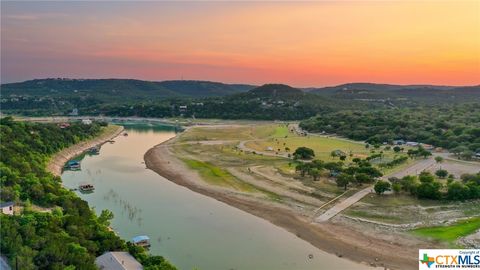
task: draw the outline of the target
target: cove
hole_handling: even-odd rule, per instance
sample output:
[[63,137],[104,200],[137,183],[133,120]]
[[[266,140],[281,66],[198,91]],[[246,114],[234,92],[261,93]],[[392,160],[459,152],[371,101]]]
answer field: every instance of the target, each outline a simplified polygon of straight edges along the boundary
[[[61,175],[65,188],[77,188],[80,183],[89,182],[95,186],[95,192],[88,194],[76,193],[99,213],[104,209],[110,209],[114,214],[111,226],[118,235],[127,240],[137,235],[148,235],[151,239],[151,253],[164,256],[180,269],[219,270],[239,269],[284,270],[300,269],[311,270],[338,269],[346,270],[369,269],[373,268],[343,259],[320,250],[283,229],[275,226],[267,221],[205,196],[196,193],[173,183],[146,168],[143,159],[144,153],[152,147],[175,136],[174,127],[142,124],[125,124],[125,130],[129,136],[118,136],[113,144],[107,143],[102,146],[99,155],[86,155],[81,158],[82,171],[66,171]],[[309,254],[314,255],[311,260]]]

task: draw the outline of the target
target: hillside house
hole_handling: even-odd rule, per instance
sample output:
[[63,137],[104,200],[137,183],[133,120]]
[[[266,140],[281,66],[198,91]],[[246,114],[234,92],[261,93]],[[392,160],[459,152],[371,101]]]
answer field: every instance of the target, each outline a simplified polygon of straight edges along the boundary
[[405,143],[405,145],[414,147],[419,146],[419,143],[417,142],[409,141]]
[[143,266],[131,255],[127,252],[107,252],[102,255],[96,258],[95,263],[97,267],[101,270],[142,270]]
[[401,140],[393,140],[393,145],[401,145],[405,144],[405,141],[400,139]]
[[182,112],[186,112],[187,110],[187,105],[180,105],[179,107],[179,111]]
[[14,213],[14,202],[5,202],[0,204],[1,213],[8,215],[13,215]]

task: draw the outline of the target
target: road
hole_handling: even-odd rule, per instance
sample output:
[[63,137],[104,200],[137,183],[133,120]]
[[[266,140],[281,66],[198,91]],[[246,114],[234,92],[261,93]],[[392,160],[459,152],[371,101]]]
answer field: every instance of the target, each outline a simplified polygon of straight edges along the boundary
[[357,202],[372,191],[372,186],[370,186],[358,192],[335,205],[321,215],[317,217],[314,221],[319,223],[328,221],[328,220],[336,215],[345,209]]

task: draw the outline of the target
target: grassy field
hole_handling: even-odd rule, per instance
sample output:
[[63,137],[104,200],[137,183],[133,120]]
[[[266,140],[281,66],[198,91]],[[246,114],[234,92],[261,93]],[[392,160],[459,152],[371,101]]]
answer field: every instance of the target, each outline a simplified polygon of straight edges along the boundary
[[255,186],[251,184],[245,182],[232,175],[232,174],[225,170],[208,162],[190,159],[182,159],[190,168],[199,172],[203,180],[213,185],[215,185],[234,189],[235,190],[250,193],[257,192],[262,193],[267,196],[270,200],[277,201],[282,201],[282,197],[275,193]]
[[426,227],[413,230],[412,231],[413,234],[421,237],[424,237],[439,241],[446,242],[451,245],[455,245],[455,241],[459,238],[469,235],[473,233],[480,228],[480,217],[476,217],[469,219],[460,221],[452,225],[446,226]]
[[[364,143],[340,138],[324,136],[299,136],[289,131],[286,125],[277,125],[272,132],[272,126],[264,127],[257,127],[257,130],[268,129],[268,132],[265,131],[260,134],[265,135],[271,134],[268,136],[257,136],[260,140],[250,141],[246,143],[246,146],[257,151],[266,151],[266,149],[271,147],[273,151],[284,154],[287,153],[293,153],[297,148],[302,146],[310,148],[314,150],[316,157],[314,158],[326,161],[335,161],[340,159],[337,157],[335,158],[331,157],[331,152],[335,150],[342,150],[347,156],[347,161],[351,161],[351,158],[356,157],[364,158],[374,153],[378,153],[383,150],[384,154],[383,158],[378,162],[381,163],[391,161],[397,155],[405,155],[403,154],[397,154],[390,150],[366,148]],[[386,169],[385,173],[393,172],[395,168],[391,169]],[[410,161],[403,165],[408,165]]]
[[204,180],[211,184],[220,186],[227,187],[237,190],[247,192],[255,192],[256,188],[253,186],[238,179],[227,171],[220,168],[210,163],[197,160],[189,159],[182,159],[191,169],[198,171]]

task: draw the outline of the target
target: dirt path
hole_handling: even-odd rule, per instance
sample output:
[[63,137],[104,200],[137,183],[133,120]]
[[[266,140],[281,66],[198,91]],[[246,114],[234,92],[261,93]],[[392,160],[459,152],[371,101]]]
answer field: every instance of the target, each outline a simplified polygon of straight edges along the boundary
[[254,141],[258,141],[258,139],[253,139],[255,140],[245,140],[240,142],[237,147],[241,150],[245,152],[253,152],[266,156],[281,157],[285,158],[289,158],[287,154],[278,153],[280,154],[275,153],[275,151],[270,151],[272,152],[253,150],[255,149],[250,148],[245,145],[247,142]]
[[83,153],[88,149],[102,144],[114,138],[120,134],[124,130],[123,126],[111,126],[100,135],[90,140],[84,141],[62,150],[54,155],[52,157],[48,163],[46,169],[53,174],[57,176],[61,176],[62,170],[66,162],[75,157]]

